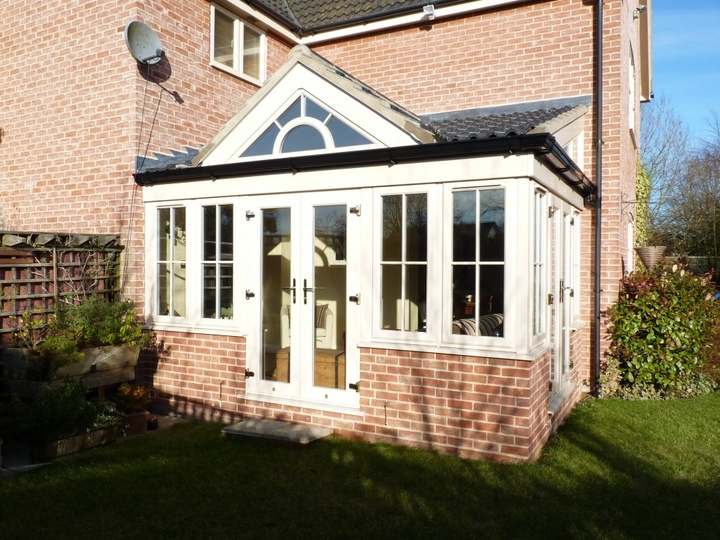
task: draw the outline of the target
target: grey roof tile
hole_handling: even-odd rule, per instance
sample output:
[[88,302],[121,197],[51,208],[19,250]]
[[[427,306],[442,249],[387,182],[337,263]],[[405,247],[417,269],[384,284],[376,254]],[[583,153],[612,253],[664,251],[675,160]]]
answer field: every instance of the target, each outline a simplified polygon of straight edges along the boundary
[[585,112],[590,101],[589,97],[584,96],[577,98],[571,98],[495,107],[473,109],[432,114],[421,116],[422,121],[443,140],[452,141],[524,135],[534,131],[555,131],[550,124],[554,124],[561,115],[569,115],[568,121]]

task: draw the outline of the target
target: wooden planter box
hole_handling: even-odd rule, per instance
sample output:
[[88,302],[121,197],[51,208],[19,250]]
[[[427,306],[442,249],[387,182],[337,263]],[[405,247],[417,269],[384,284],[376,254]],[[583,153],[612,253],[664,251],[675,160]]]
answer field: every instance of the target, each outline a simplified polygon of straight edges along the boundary
[[51,380],[48,380],[48,363],[46,359],[26,349],[18,347],[3,347],[0,351],[0,357],[4,370],[4,374],[0,391],[5,394],[17,393],[21,397],[35,397],[45,386],[60,387],[68,377],[84,376],[87,388],[91,389],[133,380],[135,376],[135,368],[139,355],[139,349],[120,346],[106,346],[83,350],[84,357],[82,361],[59,368]]
[[41,462],[51,461],[56,458],[114,442],[117,438],[118,434],[118,425],[113,425],[94,430],[88,433],[81,434],[58,440],[46,442],[36,442],[30,443],[30,448],[31,458],[34,463]]

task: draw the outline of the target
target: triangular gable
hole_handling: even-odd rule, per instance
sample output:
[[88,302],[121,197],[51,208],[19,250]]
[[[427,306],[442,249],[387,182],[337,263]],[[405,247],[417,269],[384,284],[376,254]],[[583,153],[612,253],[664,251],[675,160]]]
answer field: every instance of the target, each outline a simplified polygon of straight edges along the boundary
[[297,46],[290,53],[288,62],[282,66],[201,151],[193,161],[194,165],[213,165],[300,154],[402,146],[434,142],[433,134],[423,127],[420,118],[380,94],[304,46]]

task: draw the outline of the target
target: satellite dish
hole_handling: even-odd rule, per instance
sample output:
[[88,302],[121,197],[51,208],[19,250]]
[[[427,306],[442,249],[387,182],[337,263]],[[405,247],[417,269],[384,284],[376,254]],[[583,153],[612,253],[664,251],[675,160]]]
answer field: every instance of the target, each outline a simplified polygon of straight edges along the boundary
[[144,64],[154,64],[160,61],[164,53],[160,39],[154,31],[147,25],[139,21],[132,21],[127,24],[125,31],[125,37],[126,45],[132,57],[137,61]]

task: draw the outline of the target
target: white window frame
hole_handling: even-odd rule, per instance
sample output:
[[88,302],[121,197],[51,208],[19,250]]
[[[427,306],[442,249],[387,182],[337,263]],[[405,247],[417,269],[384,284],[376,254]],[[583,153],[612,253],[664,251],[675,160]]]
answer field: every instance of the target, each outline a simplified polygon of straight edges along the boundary
[[[373,240],[373,298],[377,299],[373,304],[373,339],[401,343],[424,344],[437,342],[439,328],[441,299],[433,286],[441,280],[442,257],[438,257],[442,243],[439,231],[440,225],[436,220],[440,214],[440,201],[442,197],[440,186],[428,185],[424,186],[403,186],[391,188],[374,189]],[[383,213],[382,198],[386,196],[423,194],[427,195],[427,273],[426,307],[427,321],[425,332],[383,329],[381,308],[382,288],[382,249]]]
[[[237,239],[241,237],[240,223],[246,221],[237,218],[245,211],[240,205],[236,196],[219,199],[211,198],[195,200],[179,200],[148,204],[146,210],[146,256],[151,264],[146,264],[146,283],[150,284],[146,289],[146,304],[155,328],[171,330],[192,331],[200,333],[237,334],[241,326],[247,324],[242,315],[243,298],[240,293],[240,285],[244,271],[242,267]],[[203,238],[204,234],[202,224],[204,206],[221,206],[228,205],[233,206],[233,236],[234,240],[233,253],[233,306],[238,306],[232,319],[212,318],[203,318]],[[157,286],[159,277],[158,264],[159,247],[158,220],[159,209],[184,207],[186,224],[186,254],[185,258],[186,276],[186,316],[161,315]]]
[[[529,234],[533,240],[533,256],[531,261],[533,280],[531,288],[533,301],[531,307],[530,330],[532,338],[531,342],[533,346],[548,342],[549,303],[548,298],[550,284],[548,275],[549,269],[549,236],[548,231],[549,209],[549,202],[550,196],[546,190],[536,187],[533,193],[533,221],[531,225]],[[534,327],[537,320],[537,328]]]
[[[443,230],[442,261],[443,276],[440,301],[441,323],[441,336],[440,343],[445,347],[460,351],[467,350],[476,355],[510,354],[514,356],[528,352],[527,340],[519,337],[518,330],[525,329],[522,333],[531,334],[530,316],[523,300],[529,293],[527,274],[529,270],[529,239],[527,235],[520,235],[519,230],[523,229],[519,207],[527,208],[529,203],[522,205],[520,197],[529,196],[519,185],[528,186],[530,181],[526,177],[519,182],[515,179],[511,181],[476,181],[457,183],[447,183],[443,185]],[[453,297],[452,284],[453,218],[453,193],[459,190],[503,189],[505,193],[505,233],[503,337],[452,334],[452,301],[445,300]],[[521,272],[524,279],[519,279]]]
[[[260,86],[266,78],[267,48],[267,33],[246,21],[236,14],[212,2],[210,14],[210,65],[224,71]],[[215,29],[217,12],[233,20],[233,55],[232,66],[227,65],[215,59]],[[246,27],[260,35],[259,66],[259,78],[244,72],[244,34]]]

